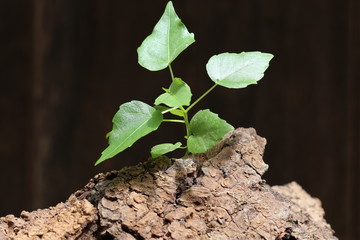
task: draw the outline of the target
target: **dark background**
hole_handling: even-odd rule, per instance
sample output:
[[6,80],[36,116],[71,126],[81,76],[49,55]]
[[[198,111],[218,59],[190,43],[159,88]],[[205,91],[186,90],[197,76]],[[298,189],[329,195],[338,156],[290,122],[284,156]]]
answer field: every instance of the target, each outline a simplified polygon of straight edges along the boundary
[[[120,168],[125,165],[134,164],[148,157],[149,147],[164,141],[171,142],[179,139],[185,134],[170,123],[162,125],[159,131],[149,135],[129,149],[97,167],[92,166],[107,145],[105,135],[112,127],[111,120],[120,104],[135,99],[152,104],[154,100],[170,82],[169,71],[149,72],[138,65],[136,49],[151,31],[163,12],[167,1],[111,1],[59,0],[9,1],[1,0],[0,5],[0,165],[0,215],[48,207],[66,199],[72,192],[82,187],[96,173]],[[271,167],[264,177],[271,184],[284,184],[295,180],[313,196],[321,199],[326,212],[326,217],[340,239],[360,239],[359,135],[360,49],[360,2],[355,0],[320,0],[316,1],[222,0],[175,0],[174,5],[178,14],[190,31],[195,33],[196,41],[173,64],[175,75],[183,78],[191,86],[195,99],[212,85],[206,74],[205,65],[211,56],[222,52],[261,51],[276,55],[262,81],[245,89],[233,90],[217,87],[197,108],[210,108],[236,127],[253,127],[268,140],[264,159]]]

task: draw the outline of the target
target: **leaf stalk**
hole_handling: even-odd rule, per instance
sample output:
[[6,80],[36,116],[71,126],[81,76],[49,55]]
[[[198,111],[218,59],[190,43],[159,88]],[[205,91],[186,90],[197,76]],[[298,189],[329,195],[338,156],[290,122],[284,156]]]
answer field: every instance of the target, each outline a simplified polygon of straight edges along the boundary
[[174,107],[169,109],[168,109],[161,112],[163,114],[170,112],[179,108],[175,107]]
[[172,80],[174,81],[175,78],[173,72],[171,65],[170,63],[168,66]]
[[174,119],[163,119],[163,122],[168,122],[181,123],[185,123],[185,121],[184,120]]
[[218,84],[216,83],[202,95],[188,107],[185,111],[186,112],[190,111],[190,109],[191,109],[200,101],[215,88]]

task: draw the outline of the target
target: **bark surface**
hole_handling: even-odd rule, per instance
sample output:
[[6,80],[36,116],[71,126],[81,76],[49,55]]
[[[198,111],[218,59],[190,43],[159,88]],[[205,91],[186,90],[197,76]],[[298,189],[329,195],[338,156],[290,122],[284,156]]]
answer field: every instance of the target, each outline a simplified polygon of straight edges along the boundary
[[254,129],[239,128],[231,132],[213,149],[204,154],[190,156],[186,158],[174,160],[162,157],[144,162],[135,166],[95,176],[84,188],[72,194],[66,202],[50,208],[31,212],[23,211],[19,218],[10,215],[0,218],[0,239],[120,239],[125,240],[148,239],[215,239],[258,239],[275,240],[336,239],[330,226],[325,220],[320,200],[311,197],[295,182],[282,186],[268,186],[260,176],[269,168],[262,159],[266,140],[256,134]]

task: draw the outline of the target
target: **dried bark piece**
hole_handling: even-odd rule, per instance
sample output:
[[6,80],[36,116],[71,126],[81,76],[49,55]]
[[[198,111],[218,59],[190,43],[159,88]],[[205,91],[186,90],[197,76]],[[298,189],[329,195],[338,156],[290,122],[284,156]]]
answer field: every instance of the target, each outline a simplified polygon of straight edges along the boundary
[[[65,205],[72,206],[76,203],[91,205],[87,211],[75,208],[66,214],[63,205],[55,207],[64,210],[63,214],[78,217],[77,221],[72,222],[72,228],[67,229],[67,233],[56,239],[70,239],[69,236],[80,239],[161,239],[165,240],[188,239],[263,239],[279,240],[292,239],[336,239],[331,228],[324,219],[320,201],[312,198],[295,183],[282,186],[269,187],[261,177],[268,168],[262,158],[266,140],[258,136],[254,129],[239,128],[227,134],[217,146],[206,153],[173,160],[163,157],[146,161],[135,166],[96,176],[82,189],[72,195]],[[12,217],[12,221],[7,217],[0,219],[0,237],[10,235],[15,236],[20,232],[15,230],[20,226],[23,231],[29,232],[35,219],[29,219],[28,214],[23,214],[18,218]],[[52,212],[52,208],[37,211]],[[39,228],[37,233],[49,231]],[[57,232],[56,225],[52,232]]]
[[88,200],[79,200],[72,196],[71,196],[66,203],[61,203],[53,207],[47,209],[30,212],[23,211],[20,215],[20,218],[17,218],[12,215],[0,218],[0,239],[34,240],[39,239],[45,240],[62,239],[91,239],[91,237],[97,228],[96,223],[97,218],[96,209]]

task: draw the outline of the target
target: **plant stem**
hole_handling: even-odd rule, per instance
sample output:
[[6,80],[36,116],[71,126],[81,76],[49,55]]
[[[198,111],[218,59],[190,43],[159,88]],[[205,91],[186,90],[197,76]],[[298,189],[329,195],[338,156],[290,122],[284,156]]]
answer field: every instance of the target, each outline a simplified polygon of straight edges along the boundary
[[215,83],[215,84],[202,95],[188,107],[185,111],[186,112],[187,112],[192,108],[201,100],[216,87],[218,84]]
[[[185,110],[183,106],[180,106],[179,108],[183,113],[184,117],[183,115],[184,120],[180,120],[172,121],[173,122],[180,122],[185,124],[186,128],[186,139],[188,139],[190,135],[190,127],[189,120],[187,112],[187,110]],[[170,63],[169,66],[168,66],[172,80],[174,81],[175,77],[174,76],[174,74]],[[189,153],[187,147],[186,154],[187,155]],[[166,121],[165,119],[164,121]]]
[[[182,109],[184,121],[186,129],[186,135],[185,139],[187,140],[190,136],[190,125],[187,111],[182,107],[184,106],[181,106],[180,109],[181,111]],[[189,151],[187,145],[186,147],[185,150],[186,148],[185,156],[189,154]]]
[[180,109],[183,111],[184,117],[183,115],[185,125],[186,127],[186,137],[187,139],[190,135],[190,126],[187,112],[181,105]]
[[172,80],[174,81],[175,78],[173,72],[171,65],[170,63],[168,67],[171,75]]
[[183,120],[175,119],[163,119],[163,122],[172,122],[181,123],[185,123],[185,124],[187,123]]
[[170,111],[178,109],[177,107],[173,107],[173,108],[168,109],[161,112],[163,114],[170,112]]

